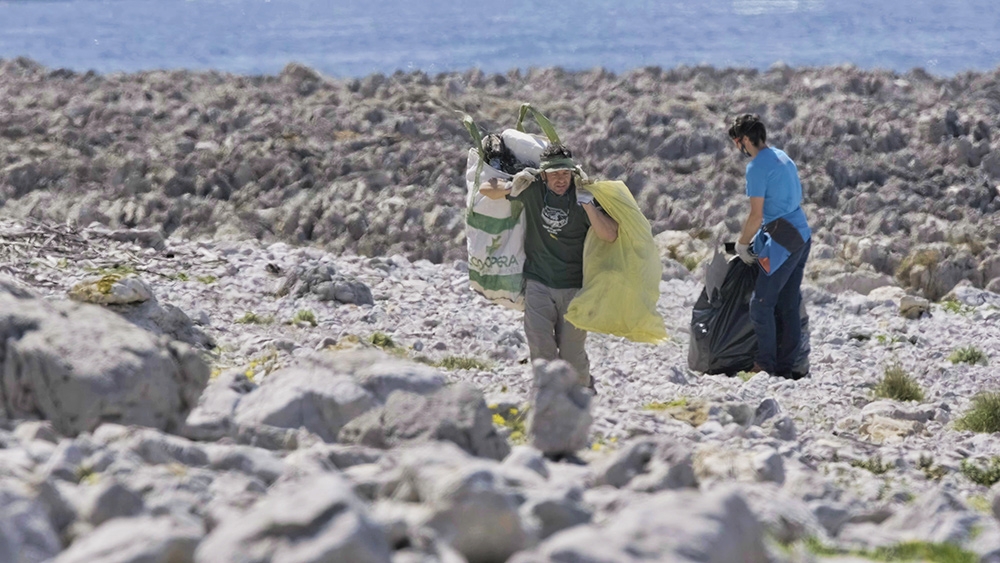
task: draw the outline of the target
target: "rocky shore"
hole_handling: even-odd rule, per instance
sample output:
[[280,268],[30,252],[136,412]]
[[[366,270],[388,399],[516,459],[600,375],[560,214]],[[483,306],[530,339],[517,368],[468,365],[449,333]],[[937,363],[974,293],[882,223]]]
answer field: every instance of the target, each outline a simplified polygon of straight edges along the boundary
[[[543,70],[488,76],[475,72],[430,77],[418,73],[335,81],[293,64],[276,78],[171,71],[103,76],[46,69],[22,59],[0,62],[0,335],[0,561],[73,563],[368,562],[390,563],[703,562],[1000,561],[1000,390],[995,365],[1000,359],[998,220],[1000,72],[941,79],[916,71],[902,75],[845,68],[769,70],[647,69],[624,74]],[[469,112],[489,129],[510,126],[520,101],[530,101],[549,115],[595,176],[625,179],[654,225],[664,267],[658,306],[671,340],[656,347],[593,334],[587,343],[599,395],[576,388],[564,363],[529,365],[519,313],[491,305],[470,291],[464,255],[464,159],[469,143],[453,109]],[[705,262],[743,216],[742,161],[726,144],[723,125],[732,108],[761,112],[802,170],[817,241],[804,293],[811,332],[811,376],[796,382],[755,373],[709,377],[687,370],[688,332]]]
[[[366,257],[283,243],[190,241],[139,231],[2,221],[0,233],[4,257],[0,326],[5,338],[0,406],[0,561],[58,563],[296,561],[408,562],[705,561],[793,562],[886,560],[887,554],[915,553],[927,561],[1000,561],[1000,439],[960,426],[980,391],[998,391],[994,364],[1000,356],[1000,296],[963,283],[941,304],[924,303],[913,319],[901,314],[906,291],[896,287],[834,293],[810,284],[805,292],[812,331],[812,375],[798,382],[749,373],[730,378],[697,374],[686,369],[688,322],[701,284],[681,266],[661,286],[660,310],[672,340],[656,347],[593,334],[588,343],[599,393],[595,398],[574,386],[566,365],[529,366],[518,313],[487,303],[469,290],[465,262],[411,261],[402,255]],[[921,392],[910,400],[885,399],[881,381],[892,371],[903,372]],[[979,356],[955,358],[958,349],[976,350]]]
[[[335,80],[293,63],[277,76],[236,76],[213,72],[164,71],[103,75],[48,69],[26,59],[0,61],[0,193],[5,217],[160,230],[164,235],[235,240],[246,238],[321,246],[334,252],[377,256],[397,254],[438,263],[463,259],[464,159],[470,142],[456,112],[468,112],[490,131],[513,126],[517,105],[529,101],[548,115],[593,177],[625,180],[654,226],[654,234],[680,230],[696,241],[732,237],[743,214],[742,161],[725,138],[726,118],[747,110],[763,115],[775,145],[784,148],[800,165],[809,216],[817,232],[811,276],[865,290],[894,282],[936,301],[961,280],[1000,291],[1000,257],[997,253],[1000,170],[1000,71],[937,78],[918,69],[904,74],[847,67],[753,70],[702,67],[648,68],[617,75],[601,70],[583,72],[543,69],[487,75],[475,70],[431,76],[418,72]],[[687,262],[694,264],[706,254],[694,252]]]

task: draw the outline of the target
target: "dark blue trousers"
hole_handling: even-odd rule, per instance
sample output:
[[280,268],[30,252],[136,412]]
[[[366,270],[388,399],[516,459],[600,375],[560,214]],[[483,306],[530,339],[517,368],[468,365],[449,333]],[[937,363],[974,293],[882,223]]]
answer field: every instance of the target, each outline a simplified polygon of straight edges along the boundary
[[772,374],[783,374],[791,372],[800,346],[801,334],[800,308],[801,304],[801,285],[804,273],[804,269],[811,247],[811,239],[787,259],[772,275],[768,276],[763,271],[759,272],[750,305],[750,317],[756,334],[758,347],[756,362],[760,368]]

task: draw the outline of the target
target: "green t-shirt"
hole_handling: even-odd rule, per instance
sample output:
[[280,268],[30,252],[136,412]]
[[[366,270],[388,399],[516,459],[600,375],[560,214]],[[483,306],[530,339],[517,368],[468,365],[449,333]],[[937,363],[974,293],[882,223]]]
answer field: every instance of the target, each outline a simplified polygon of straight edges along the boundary
[[522,202],[526,216],[526,226],[525,245],[526,261],[523,272],[524,276],[554,289],[581,288],[583,281],[583,251],[585,238],[590,227],[590,220],[583,207],[577,204],[575,185],[560,197],[550,190],[540,178],[516,197],[508,196],[511,200]]

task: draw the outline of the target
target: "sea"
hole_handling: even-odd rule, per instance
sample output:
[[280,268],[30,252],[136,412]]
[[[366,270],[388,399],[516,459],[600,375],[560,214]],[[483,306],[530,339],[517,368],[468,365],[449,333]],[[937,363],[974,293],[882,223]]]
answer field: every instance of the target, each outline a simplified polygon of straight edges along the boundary
[[917,68],[942,77],[966,71],[990,71],[1000,66],[1000,0],[357,0],[0,0],[0,58],[28,57],[51,68],[108,73],[160,69],[214,70],[243,74],[275,74],[290,62],[301,63],[333,77],[361,77],[369,74],[420,71],[430,74],[479,68],[488,74],[555,65],[570,70],[601,68],[617,73],[648,66],[670,67],[703,65],[765,69],[780,62],[795,67],[847,64],[905,72]]

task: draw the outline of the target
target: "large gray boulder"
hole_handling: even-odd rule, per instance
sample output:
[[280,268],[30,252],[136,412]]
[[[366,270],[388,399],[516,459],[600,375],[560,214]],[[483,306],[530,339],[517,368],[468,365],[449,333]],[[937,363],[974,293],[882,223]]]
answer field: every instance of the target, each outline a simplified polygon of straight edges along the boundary
[[539,360],[534,363],[534,394],[527,424],[530,444],[547,455],[562,455],[571,454],[587,446],[592,418],[590,411],[591,396],[590,391],[579,385],[577,374],[569,364],[561,360],[546,362]]
[[722,489],[706,494],[690,491],[669,491],[660,493],[627,507],[604,526],[594,525],[577,526],[553,536],[532,551],[517,554],[507,563],[552,563],[569,561],[637,563],[643,561],[667,561],[679,563],[765,563],[770,561],[763,540],[763,528],[750,511],[742,496],[735,491]]
[[6,344],[1,356],[3,375],[0,384],[0,418],[23,419],[47,418],[60,433],[70,436],[91,430],[106,421],[151,427],[168,431],[178,431],[209,379],[209,368],[193,349],[182,343],[167,340],[140,329],[118,316],[97,306],[42,300],[19,288],[12,282],[0,279],[0,336]]
[[268,375],[259,386],[247,380],[245,376],[235,371],[225,372],[207,388],[198,406],[188,419],[184,434],[192,438],[214,440],[256,428],[305,429],[328,442],[335,441],[338,433],[345,424],[368,410],[384,403],[394,391],[403,391],[421,394],[433,393],[445,386],[446,378],[440,371],[424,365],[403,361],[376,350],[353,350],[349,351],[322,351],[300,359],[295,365]]
[[197,521],[166,516],[141,516],[133,518],[116,518],[108,521],[90,533],[79,539],[50,563],[174,563],[191,561],[194,551],[204,534],[201,525]]
[[423,513],[413,524],[418,527],[425,527],[434,531],[436,536],[467,558],[469,562],[503,563],[515,552],[525,548],[532,540],[532,533],[520,514],[519,507],[523,500],[522,493],[506,475],[502,465],[492,460],[473,458],[453,444],[439,443],[414,446],[401,452],[398,458],[398,475],[392,482],[386,481],[382,492],[394,500],[406,502],[421,508]]
[[20,483],[5,480],[0,482],[0,548],[0,561],[12,563],[40,563],[49,559],[59,553],[61,546],[58,535],[51,522],[45,506],[37,500],[32,498]]
[[241,399],[235,409],[234,422],[240,426],[256,426],[261,425],[289,429],[304,428],[328,442],[334,442],[343,426],[376,405],[376,398],[363,388],[350,376],[317,366],[305,367],[294,366],[271,373],[259,386]]
[[321,474],[309,479],[278,484],[246,513],[226,519],[215,528],[197,549],[194,560],[198,563],[239,563],[253,561],[316,563],[339,561],[358,563],[390,563],[391,551],[384,532],[370,517],[366,507],[352,492],[350,483],[337,474]]
[[340,433],[340,441],[381,448],[388,448],[408,443],[438,440],[453,442],[471,455],[501,460],[510,452],[510,445],[498,433],[492,422],[492,415],[479,390],[469,383],[459,383],[427,396],[401,391],[391,394],[384,407],[373,410],[346,425]]
[[697,486],[692,463],[692,455],[690,449],[667,437],[648,437],[634,440],[625,445],[613,456],[599,465],[597,469],[597,484],[648,492],[654,492],[666,489],[674,489]]

